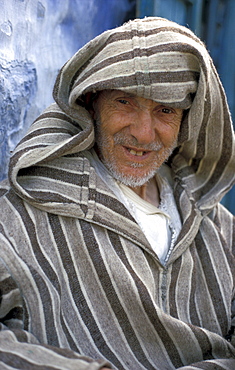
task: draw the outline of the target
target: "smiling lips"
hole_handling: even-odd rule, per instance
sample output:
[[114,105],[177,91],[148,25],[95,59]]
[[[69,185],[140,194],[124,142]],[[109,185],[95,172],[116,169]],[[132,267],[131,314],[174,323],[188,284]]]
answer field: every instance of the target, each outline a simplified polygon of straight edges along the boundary
[[127,135],[126,136],[123,132],[119,132],[114,135],[114,145],[119,145],[124,148],[127,152],[127,153],[139,158],[139,159],[148,157],[150,153],[154,152],[158,152],[162,149],[163,145],[161,141],[155,141],[147,144],[141,145],[135,137],[131,137]]
[[151,153],[153,151],[146,150],[140,149],[142,150],[135,149],[125,146],[123,146],[126,151],[132,155],[138,157],[143,157]]
[[136,156],[144,156],[142,155],[146,153],[147,152],[141,151],[136,151],[132,149],[128,148],[127,148],[130,154],[132,154]]

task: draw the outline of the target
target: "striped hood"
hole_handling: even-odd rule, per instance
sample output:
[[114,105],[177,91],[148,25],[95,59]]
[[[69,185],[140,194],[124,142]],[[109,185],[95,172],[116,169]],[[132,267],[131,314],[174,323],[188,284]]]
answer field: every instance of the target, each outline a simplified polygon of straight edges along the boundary
[[[182,123],[178,139],[178,147],[169,162],[174,174],[175,186],[175,197],[183,220],[189,219],[193,209],[202,214],[209,212],[232,186],[234,179],[234,138],[230,115],[223,88],[211,59],[202,42],[189,30],[165,19],[152,17],[131,21],[118,28],[104,32],[80,49],[62,68],[55,83],[54,94],[55,103],[44,112],[34,123],[25,137],[16,148],[10,163],[9,177],[11,184],[18,195],[35,206],[49,212],[79,217],[83,214],[81,208],[94,203],[92,190],[102,188],[101,180],[97,179],[84,158],[84,151],[92,147],[94,143],[94,131],[93,120],[85,108],[83,102],[86,93],[99,91],[105,89],[117,89],[136,94],[142,97],[185,109],[187,113]],[[85,185],[81,181],[85,175],[89,177]],[[80,166],[75,159],[80,158]]]

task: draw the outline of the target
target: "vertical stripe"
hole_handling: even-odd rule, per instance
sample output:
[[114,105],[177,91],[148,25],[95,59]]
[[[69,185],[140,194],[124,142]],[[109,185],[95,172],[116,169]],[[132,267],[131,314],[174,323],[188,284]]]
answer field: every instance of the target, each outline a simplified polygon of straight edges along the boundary
[[115,233],[109,232],[110,239],[115,247],[117,253],[120,257],[134,280],[139,293],[140,298],[147,314],[156,331],[157,331],[161,339],[164,344],[169,355],[171,360],[175,367],[179,367],[183,365],[177,349],[174,344],[171,338],[162,324],[157,314],[156,310],[150,297],[145,287],[133,270],[125,256],[123,249],[118,236]]
[[137,359],[149,370],[154,369],[154,367],[150,364],[145,355],[138,340],[127,316],[123,308],[113,287],[113,284],[110,278],[103,260],[100,254],[98,245],[92,232],[91,225],[85,222],[81,224],[82,230],[84,235],[89,235],[89,240],[87,240],[87,245],[90,256],[93,262],[98,275],[100,281],[103,287],[106,292],[108,300],[118,320],[120,326],[125,335],[126,338]]
[[121,366],[119,362],[115,355],[111,352],[109,346],[105,341],[98,327],[90,309],[82,292],[78,278],[74,267],[74,263],[69,250],[68,249],[65,237],[59,221],[58,217],[54,215],[49,215],[49,219],[53,234],[54,234],[56,243],[57,243],[64,269],[66,274],[68,274],[69,282],[74,301],[79,310],[79,312],[95,343],[100,352],[113,363],[117,366]]

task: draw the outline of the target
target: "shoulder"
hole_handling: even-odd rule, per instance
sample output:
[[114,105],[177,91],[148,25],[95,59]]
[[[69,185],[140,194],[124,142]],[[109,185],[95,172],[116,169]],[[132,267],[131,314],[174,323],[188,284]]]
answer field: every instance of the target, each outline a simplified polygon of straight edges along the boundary
[[235,232],[235,216],[225,207],[220,203],[213,209],[213,211],[209,214],[209,218],[213,221],[214,225],[223,237],[226,242],[229,246],[231,250],[235,248],[235,242],[234,238]]
[[10,189],[10,185],[8,180],[6,180],[8,179],[4,180],[1,182],[0,183],[0,198],[4,196]]

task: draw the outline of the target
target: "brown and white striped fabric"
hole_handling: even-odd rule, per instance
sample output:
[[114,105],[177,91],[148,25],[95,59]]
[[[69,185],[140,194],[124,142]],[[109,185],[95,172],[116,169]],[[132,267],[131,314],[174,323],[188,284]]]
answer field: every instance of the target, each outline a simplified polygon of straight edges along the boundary
[[[55,102],[33,124],[28,133],[16,148],[10,163],[9,181],[0,185],[0,290],[2,295],[0,309],[2,328],[0,335],[0,369],[77,369],[96,370],[105,365],[121,370],[222,369],[235,369],[235,350],[233,344],[233,303],[235,268],[233,216],[218,203],[234,182],[234,134],[224,92],[212,62],[204,46],[190,30],[158,17],[131,21],[116,29],[107,31],[87,44],[65,64],[57,78],[54,91]],[[177,149],[169,161],[174,177],[174,193],[182,221],[182,229],[166,266],[162,265],[138,226],[124,206],[98,176],[85,154],[94,144],[94,124],[83,103],[85,94],[104,89],[119,89],[185,109],[186,113],[179,135]]]

